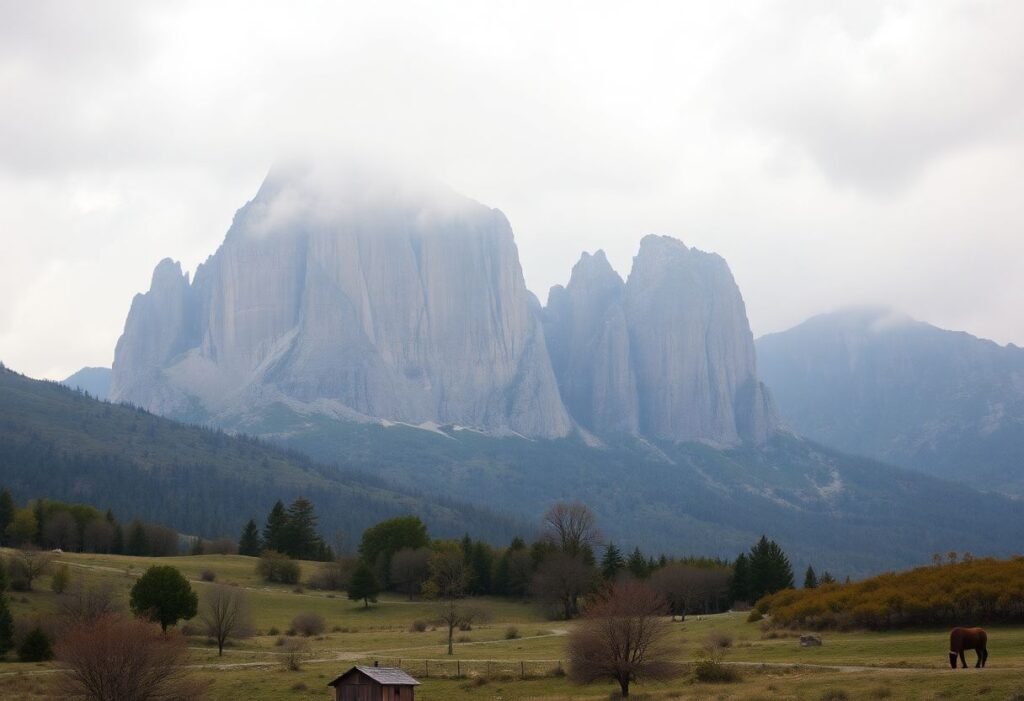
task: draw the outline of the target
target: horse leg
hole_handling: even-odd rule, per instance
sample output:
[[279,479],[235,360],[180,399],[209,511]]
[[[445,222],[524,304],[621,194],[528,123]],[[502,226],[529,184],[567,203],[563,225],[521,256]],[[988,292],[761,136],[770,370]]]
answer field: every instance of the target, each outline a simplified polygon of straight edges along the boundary
[[967,666],[965,658],[964,649],[959,650],[959,657],[962,667],[963,668],[967,668]]
[[984,648],[976,648],[977,658],[975,668],[980,668],[983,666],[983,662]]
[[984,668],[987,663],[988,654],[987,647],[983,647],[979,652],[981,653],[981,667]]

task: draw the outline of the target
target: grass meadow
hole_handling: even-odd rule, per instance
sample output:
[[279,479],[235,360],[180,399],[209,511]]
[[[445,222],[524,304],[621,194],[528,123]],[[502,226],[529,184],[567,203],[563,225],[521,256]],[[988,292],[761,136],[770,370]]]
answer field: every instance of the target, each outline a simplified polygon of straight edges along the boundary
[[[357,663],[400,664],[423,682],[417,693],[418,701],[606,699],[618,697],[612,684],[574,685],[564,676],[565,641],[573,623],[547,620],[530,604],[497,599],[476,599],[469,602],[481,615],[470,631],[458,631],[454,656],[446,656],[446,632],[434,626],[435,604],[387,594],[368,609],[338,593],[319,592],[300,587],[264,584],[255,574],[256,559],[239,556],[193,556],[170,558],[57,554],[55,562],[69,565],[73,579],[111,584],[126,603],[133,580],[154,563],[178,566],[203,599],[203,571],[214,572],[217,582],[244,588],[248,594],[254,635],[232,643],[221,658],[210,640],[198,631],[190,637],[190,653],[195,675],[209,681],[209,700],[264,699],[269,701],[330,698],[327,682]],[[631,698],[728,700],[787,699],[811,701],[873,699],[935,699],[1024,700],[1024,627],[991,627],[989,668],[950,671],[947,660],[947,630],[932,629],[889,632],[822,633],[823,646],[800,648],[796,632],[766,630],[762,623],[748,623],[746,613],[728,613],[672,623],[671,644],[679,661],[692,661],[709,636],[728,641],[724,660],[741,678],[731,683],[704,683],[687,674],[667,684],[634,684]],[[59,671],[57,663],[30,664],[0,661],[0,699],[54,699],[52,688]],[[288,671],[283,660],[292,619],[302,612],[318,612],[327,622],[324,634],[305,639],[307,645],[300,671]],[[28,621],[53,613],[57,601],[46,575],[33,584],[36,591],[7,593],[14,618]],[[317,563],[302,563],[304,579],[316,569]],[[426,622],[426,629],[418,632],[412,623]]]

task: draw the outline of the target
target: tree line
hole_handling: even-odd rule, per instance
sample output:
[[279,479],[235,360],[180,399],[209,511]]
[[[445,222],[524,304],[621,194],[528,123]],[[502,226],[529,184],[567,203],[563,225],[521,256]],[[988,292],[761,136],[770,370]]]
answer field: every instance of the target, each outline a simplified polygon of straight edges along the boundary
[[68,551],[141,556],[167,556],[180,554],[180,541],[178,533],[169,527],[136,519],[124,524],[120,523],[111,510],[103,512],[92,506],[39,498],[31,500],[19,507],[8,489],[1,489],[0,494],[0,545],[24,549],[33,548]]

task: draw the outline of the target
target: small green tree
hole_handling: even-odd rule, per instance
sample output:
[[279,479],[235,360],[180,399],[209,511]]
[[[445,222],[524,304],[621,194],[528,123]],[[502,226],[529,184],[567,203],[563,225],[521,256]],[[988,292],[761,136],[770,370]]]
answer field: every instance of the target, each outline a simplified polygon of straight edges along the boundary
[[259,556],[262,545],[257,525],[254,519],[250,519],[244,529],[239,541],[239,554],[249,556]]
[[64,593],[70,581],[70,571],[67,564],[61,564],[53,573],[51,579],[51,590],[58,595]]
[[364,561],[360,561],[358,566],[353,573],[352,578],[347,595],[350,600],[355,601],[364,600],[364,607],[368,608],[369,602],[376,602],[380,587],[373,573]]
[[377,567],[383,576],[382,586],[388,585],[390,560],[395,553],[404,548],[415,549],[430,546],[430,541],[425,524],[417,516],[404,516],[386,520],[366,530],[363,534],[359,548],[359,555],[368,566]]
[[619,549],[610,541],[606,548],[601,564],[601,569],[602,577],[607,581],[614,581],[621,570],[625,569],[625,562]]
[[130,590],[130,608],[137,615],[159,623],[164,632],[179,620],[192,618],[197,614],[198,598],[186,578],[173,566],[151,566]]
[[50,638],[38,625],[26,634],[17,651],[19,660],[23,662],[37,662],[49,660],[53,658],[53,653]]
[[637,546],[628,559],[626,566],[630,573],[637,579],[644,579],[648,577],[650,573],[650,569],[647,560]]
[[730,586],[730,597],[733,602],[746,602],[751,603],[750,584],[749,559],[745,553],[741,553],[737,558],[734,564],[732,580]]
[[816,589],[819,583],[815,572],[811,566],[808,566],[805,575],[803,586],[806,589]]
[[287,551],[287,544],[288,516],[283,502],[278,500],[273,506],[267,517],[262,536],[263,546],[267,549],[283,553]]
[[6,532],[7,528],[13,520],[16,510],[16,506],[12,496],[8,489],[3,489],[0,493],[0,545],[7,545]]

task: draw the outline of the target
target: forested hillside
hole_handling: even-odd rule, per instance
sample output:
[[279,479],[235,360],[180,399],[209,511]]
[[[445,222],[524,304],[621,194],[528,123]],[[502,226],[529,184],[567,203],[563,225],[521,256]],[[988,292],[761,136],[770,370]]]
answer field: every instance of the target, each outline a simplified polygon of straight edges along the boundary
[[410,513],[419,514],[438,535],[457,536],[468,530],[502,543],[526,528],[487,511],[438,498],[429,501],[408,491],[397,490],[368,475],[325,467],[303,456],[251,439],[173,422],[129,406],[100,402],[55,383],[32,380],[0,366],[0,484],[9,488],[18,500],[41,497],[93,504],[101,509],[112,508],[125,520],[139,517],[167,524],[187,533],[211,537],[226,535],[237,538],[248,518],[262,517],[278,499],[288,502],[303,494],[315,503],[323,533],[357,534],[383,518]]

